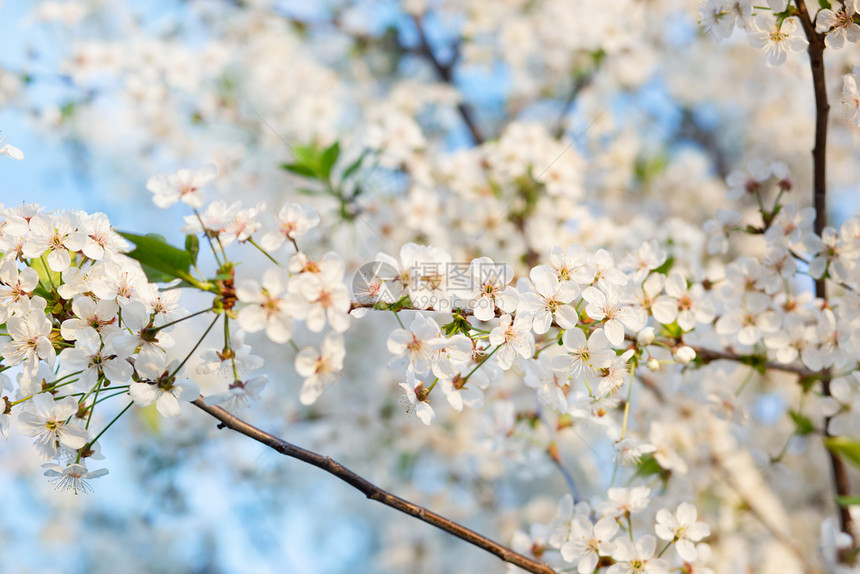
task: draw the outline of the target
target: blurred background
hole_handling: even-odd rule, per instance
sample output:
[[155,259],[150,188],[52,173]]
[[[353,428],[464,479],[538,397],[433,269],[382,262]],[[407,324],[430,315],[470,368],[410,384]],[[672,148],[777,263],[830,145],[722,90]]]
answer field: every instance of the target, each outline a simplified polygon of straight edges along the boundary
[[[787,162],[797,189],[809,188],[813,93],[804,53],[770,70],[740,32],[718,45],[699,28],[695,2],[574,1],[508,2],[301,2],[222,0],[127,2],[116,0],[6,2],[0,5],[0,132],[27,155],[23,162],[0,157],[0,200],[6,206],[37,202],[47,210],[76,209],[105,212],[118,230],[158,233],[181,245],[183,208],[158,209],[145,187],[148,177],[215,161],[221,173],[208,198],[266,204],[269,219],[286,202],[310,203],[322,214],[323,225],[308,238],[307,249],[318,257],[332,248],[348,260],[351,271],[380,251],[394,255],[407,240],[442,246],[464,261],[480,251],[523,270],[526,251],[545,257],[550,245],[604,246],[623,254],[651,235],[676,245],[676,257],[693,269],[702,251],[701,224],[727,203],[725,177],[753,157]],[[373,502],[327,475],[215,426],[215,421],[186,404],[181,417],[168,420],[135,411],[103,438],[108,474],[93,482],[94,493],[76,496],[56,491],[41,475],[39,458],[15,429],[0,448],[0,571],[17,574],[146,572],[231,573],[448,572],[503,571],[498,560]],[[300,406],[292,349],[274,346],[261,336],[249,336],[271,379],[262,402],[245,414],[255,425],[336,459],[396,494],[441,511],[503,542],[531,520],[547,520],[567,486],[546,457],[522,447],[513,454],[490,447],[494,412],[456,414],[439,404],[439,423],[427,429],[405,411],[384,344],[395,317],[380,313],[350,335],[344,377],[312,407]],[[529,227],[508,212],[514,180],[505,181],[503,167],[482,165],[476,147],[494,140],[513,160],[540,149],[534,167],[555,165],[563,191],[552,201],[526,206],[531,214],[554,212],[553,227]],[[337,173],[372,149],[360,171],[333,199],[280,167],[299,145],[328,146],[337,140],[343,150]],[[835,112],[832,130],[832,222],[839,224],[859,207],[857,137]],[[573,473],[585,494],[605,489],[612,474],[610,442],[595,429],[562,444]],[[752,411],[761,422],[775,421],[787,408],[776,394]],[[847,56],[838,52],[828,64],[836,104],[840,75],[851,67]],[[177,330],[177,356],[192,346],[201,324],[187,324]],[[250,277],[266,263],[260,254],[246,249],[240,273]],[[491,170],[503,186],[498,202],[486,193]],[[193,313],[206,302],[192,298],[183,303]],[[203,392],[224,389],[202,377]],[[517,397],[521,384],[497,392]],[[295,339],[311,344],[314,335],[300,332]]]

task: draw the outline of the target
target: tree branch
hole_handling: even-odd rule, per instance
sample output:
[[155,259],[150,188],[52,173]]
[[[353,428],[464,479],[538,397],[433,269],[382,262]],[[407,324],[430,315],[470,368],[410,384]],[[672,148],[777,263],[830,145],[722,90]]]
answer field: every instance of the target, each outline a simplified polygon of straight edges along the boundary
[[[420,16],[416,15],[411,15],[419,37],[420,48],[419,53],[428,60],[441,80],[445,83],[454,86],[453,68],[457,58],[453,57],[448,63],[442,64],[436,56],[427,38]],[[486,140],[477,126],[471,106],[461,101],[457,105],[458,112],[466,125],[470,133],[475,144],[480,145]]]
[[333,475],[363,493],[366,497],[426,522],[529,572],[537,574],[556,574],[554,570],[545,564],[522,555],[430,510],[396,496],[378,487],[330,458],[294,445],[259,429],[229,413],[221,407],[207,405],[202,396],[191,403],[220,421],[219,428],[229,428],[269,447],[286,456],[297,459],[317,467]]
[[[813,159],[813,204],[816,214],[814,224],[814,232],[820,236],[825,228],[827,221],[826,188],[826,151],[828,120],[830,107],[828,100],[823,55],[825,48],[824,35],[816,32],[814,22],[804,0],[796,0],[800,20],[809,44],[808,50],[812,74],[816,108],[815,144],[812,151]],[[826,448],[832,470],[834,487],[838,496],[850,496],[850,486],[845,465],[841,458],[829,449]],[[841,530],[853,537],[853,528],[852,519],[847,507],[838,505]],[[815,295],[827,302],[827,291],[826,280],[824,276],[815,281]],[[822,383],[823,396],[831,396],[830,379],[825,379]],[[826,417],[824,421],[825,436],[831,436],[828,430],[831,417]]]
[[[830,107],[828,100],[823,55],[825,47],[824,40],[824,35],[816,32],[813,19],[808,10],[804,0],[796,0],[800,20],[809,44],[808,48],[816,107],[816,119],[815,144],[812,151],[813,159],[813,203],[816,213],[814,224],[814,232],[820,236],[826,224],[827,217],[826,202],[826,147],[828,120]],[[823,277],[816,281],[816,297],[826,298],[826,292],[825,281]]]
[[[750,356],[738,354],[728,350],[714,350],[694,345],[687,345],[696,352],[698,358],[707,363],[717,360],[724,360],[746,364],[750,363]],[[801,365],[793,364],[785,364],[773,361],[767,361],[763,363],[764,369],[780,371],[793,374],[803,377],[815,377],[822,380],[827,380],[831,378],[829,373],[813,371]],[[352,301],[350,307],[350,311],[357,309],[371,309],[388,310],[377,308],[378,303],[367,303]],[[448,313],[448,311],[429,309],[422,309],[408,306],[399,308],[397,310]],[[675,346],[683,344],[681,340],[660,338],[656,342],[669,346]],[[473,311],[469,309],[461,309],[456,312],[464,317],[473,316]],[[631,342],[635,342],[636,338],[625,334],[625,339]],[[496,316],[500,317],[504,313],[496,308]],[[553,327],[560,328],[559,324],[552,322]],[[516,316],[516,312],[512,312],[511,316]]]

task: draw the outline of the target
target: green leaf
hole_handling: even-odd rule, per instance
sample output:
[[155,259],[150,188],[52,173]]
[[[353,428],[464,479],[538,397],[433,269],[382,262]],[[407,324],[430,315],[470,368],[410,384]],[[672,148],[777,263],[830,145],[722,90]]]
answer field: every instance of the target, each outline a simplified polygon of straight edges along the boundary
[[332,169],[338,158],[340,152],[339,143],[337,141],[323,152],[319,162],[319,173],[324,179],[328,180],[331,174]]
[[860,505],[860,496],[837,496],[836,501],[839,506],[846,507],[851,506]]
[[767,355],[746,355],[742,356],[740,362],[747,365],[751,367],[757,371],[761,374],[765,374],[767,370]]
[[341,177],[342,180],[348,180],[362,165],[363,161],[367,154],[367,151],[364,151],[355,161],[346,168]]
[[309,145],[307,146],[296,146],[292,148],[294,155],[298,162],[312,169],[313,169],[319,165],[318,159],[320,154],[315,145]]
[[833,453],[839,455],[858,468],[860,468],[860,442],[856,441],[844,436],[837,437],[826,437],[824,441],[825,446]]
[[302,163],[283,163],[279,166],[285,170],[296,174],[305,177],[314,178],[314,180],[317,176],[315,171],[306,165]]
[[789,411],[789,415],[794,423],[795,425],[795,433],[800,436],[805,436],[814,432],[815,428],[811,420],[797,411]]
[[39,283],[46,291],[50,292],[53,286],[58,286],[61,282],[61,273],[53,271],[49,268],[44,257],[30,259],[30,267],[36,271],[39,278]]
[[195,235],[186,235],[185,249],[187,253],[188,252],[190,256],[192,265],[196,265],[199,252],[199,238]]
[[670,255],[662,265],[652,271],[663,274],[668,274],[672,268],[675,260],[674,257]]
[[189,273],[192,262],[191,252],[168,245],[162,236],[150,234],[144,236],[123,232],[118,232],[121,236],[135,244],[135,249],[127,255],[138,261],[142,266],[149,280],[153,282],[165,282],[179,278],[194,284],[199,283]]

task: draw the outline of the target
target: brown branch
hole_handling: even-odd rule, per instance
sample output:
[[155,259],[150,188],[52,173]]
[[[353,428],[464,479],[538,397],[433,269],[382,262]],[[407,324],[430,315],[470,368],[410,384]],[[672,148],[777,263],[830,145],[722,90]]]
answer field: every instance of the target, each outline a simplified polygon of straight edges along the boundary
[[[812,152],[813,160],[813,204],[816,214],[814,224],[814,232],[820,236],[827,222],[826,185],[826,150],[828,122],[830,106],[828,100],[823,56],[825,48],[824,35],[816,32],[814,22],[804,0],[795,0],[802,26],[809,44],[808,51],[813,81],[813,85],[816,107],[815,142]],[[841,458],[835,453],[827,449],[833,476],[834,487],[838,496],[850,496],[850,486],[845,465]],[[847,506],[838,505],[841,530],[853,536],[853,522]],[[827,302],[827,291],[826,280],[823,276],[815,281],[815,295]],[[830,382],[827,378],[822,384],[823,396],[831,396]],[[824,419],[825,435],[830,436],[828,429],[830,417]]]
[[229,428],[269,447],[286,456],[297,459],[326,471],[360,491],[368,498],[376,501],[435,526],[510,563],[535,574],[556,574],[554,570],[547,565],[522,555],[478,533],[430,510],[389,493],[373,484],[330,458],[294,445],[259,429],[236,417],[220,407],[206,404],[202,396],[191,403],[220,421],[219,428]]
[[[823,34],[816,33],[814,21],[808,10],[804,0],[796,0],[800,20],[809,44],[808,51],[813,80],[813,85],[816,107],[815,146],[812,151],[813,159],[813,203],[816,213],[814,224],[814,232],[820,236],[826,224],[827,217],[826,202],[826,147],[828,120],[830,107],[828,100],[823,55],[825,47]],[[826,298],[826,292],[825,281],[823,277],[816,281],[816,297]]]
[[[418,34],[420,47],[419,54],[429,61],[439,78],[445,83],[454,86],[455,84],[453,72],[457,57],[453,57],[450,61],[444,64],[439,61],[434,52],[427,38],[420,16],[416,15],[411,15]],[[457,104],[458,112],[466,125],[470,133],[475,144],[480,145],[486,140],[480,131],[475,120],[473,110],[469,105],[462,101]]]
[[565,119],[570,111],[574,103],[581,92],[593,82],[593,73],[586,73],[574,79],[571,88],[564,101],[559,115],[555,122],[551,133],[556,140],[561,139],[565,132]]

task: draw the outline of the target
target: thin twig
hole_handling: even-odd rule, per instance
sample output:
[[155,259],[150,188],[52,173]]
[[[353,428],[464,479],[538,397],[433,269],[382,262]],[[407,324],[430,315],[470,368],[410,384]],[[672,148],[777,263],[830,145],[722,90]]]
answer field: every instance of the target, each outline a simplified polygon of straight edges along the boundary
[[297,459],[324,470],[357,489],[367,497],[435,526],[510,563],[535,574],[556,574],[554,570],[547,565],[522,555],[439,514],[394,495],[382,489],[330,458],[297,446],[259,429],[217,406],[206,405],[202,396],[191,403],[220,421],[219,428],[228,428],[245,435],[269,447],[286,456]]

